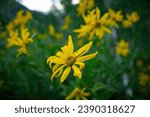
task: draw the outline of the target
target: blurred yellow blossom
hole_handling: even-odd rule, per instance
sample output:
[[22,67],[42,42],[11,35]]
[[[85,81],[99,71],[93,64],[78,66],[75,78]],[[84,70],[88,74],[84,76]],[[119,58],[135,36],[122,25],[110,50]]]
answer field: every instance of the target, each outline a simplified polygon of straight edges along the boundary
[[150,86],[150,76],[148,74],[144,73],[140,73],[139,78],[139,82],[141,86],[145,87]]
[[130,51],[129,47],[129,43],[122,39],[123,40],[120,40],[116,47],[116,51],[117,55],[121,55],[127,57]]
[[17,14],[16,18],[13,20],[14,24],[17,25],[21,25],[19,26],[24,27],[28,22],[28,21],[32,19],[32,15],[31,12],[27,11],[25,12],[24,10],[20,10]]
[[[82,73],[81,73],[81,69],[83,69],[85,67],[85,64],[83,63],[84,61],[94,58],[97,55],[97,52],[94,53],[93,54],[85,55],[88,51],[89,50],[92,44],[92,42],[90,42],[82,47],[80,49],[75,52],[74,52],[74,46],[72,41],[72,37],[69,35],[69,37],[68,37],[68,44],[61,48],[62,51],[59,51],[56,53],[56,56],[51,56],[47,59],[47,64],[49,64],[50,68],[52,69],[52,76],[51,76],[51,80],[53,80],[54,77],[57,77],[60,76],[62,74],[61,78],[60,78],[60,83],[62,83],[67,77],[69,74],[72,68],[74,72],[74,74],[73,74],[76,77],[80,79],[82,78]],[[65,69],[64,72],[63,72],[63,70],[65,66]],[[52,67],[52,64],[56,64]],[[63,72],[63,75],[62,72]]]
[[133,11],[130,15],[128,14],[126,15],[127,19],[123,21],[123,26],[126,28],[130,27],[134,24],[133,23],[137,22],[140,18],[139,14],[137,12]]
[[56,35],[55,34],[55,30],[53,25],[51,25],[53,24],[49,25],[49,34],[52,36]]
[[111,31],[107,26],[109,23],[107,19],[109,15],[109,13],[105,13],[101,18],[101,15],[100,10],[97,8],[95,9],[90,12],[89,13],[86,17],[85,15],[83,16],[85,23],[85,25],[81,25],[81,28],[79,29],[75,29],[74,32],[79,33],[78,36],[78,38],[85,37],[83,36],[89,35],[89,39],[92,39],[94,35],[95,35],[100,38],[104,38],[103,37],[105,33],[105,32],[111,34]]
[[70,16],[66,16],[65,19],[65,21],[62,27],[61,26],[62,30],[67,30],[68,29],[70,24],[71,24],[72,20],[71,20]]
[[74,99],[79,100],[83,99],[81,100],[87,100],[87,97],[91,94],[84,91],[87,89],[83,88],[83,89],[76,88],[64,99],[68,100],[76,98]]
[[79,4],[77,8],[78,15],[84,15],[86,11],[87,10],[88,10],[92,9],[95,5],[94,0],[80,0]]
[[13,46],[17,46],[18,44],[18,37],[19,39],[18,34],[18,30],[16,31],[11,31],[9,34],[9,39],[8,37],[6,47],[8,48]]
[[33,41],[33,39],[29,37],[30,35],[30,33],[29,33],[27,28],[21,28],[21,39],[18,35],[18,31],[14,32],[11,32],[10,34],[10,38],[8,38],[6,47],[9,47],[7,48],[14,46],[19,46],[20,47],[17,52],[18,52],[16,56],[16,57],[20,57],[18,56],[23,53],[24,54],[29,54],[29,53],[26,47],[28,43],[34,42]]
[[109,10],[109,18],[108,19],[110,26],[116,26],[114,27],[119,28],[118,24],[117,23],[122,21],[123,19],[122,11],[120,10],[116,12],[114,10],[110,9]]
[[59,32],[57,33],[55,33],[55,38],[58,40],[62,40],[63,38],[63,33]]

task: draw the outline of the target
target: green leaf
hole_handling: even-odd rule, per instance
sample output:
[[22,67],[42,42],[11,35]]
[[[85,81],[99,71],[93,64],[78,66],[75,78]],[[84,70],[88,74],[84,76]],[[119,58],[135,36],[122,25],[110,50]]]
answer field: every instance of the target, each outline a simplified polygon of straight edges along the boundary
[[96,82],[93,87],[92,92],[96,92],[96,91],[106,88],[106,85],[101,82]]

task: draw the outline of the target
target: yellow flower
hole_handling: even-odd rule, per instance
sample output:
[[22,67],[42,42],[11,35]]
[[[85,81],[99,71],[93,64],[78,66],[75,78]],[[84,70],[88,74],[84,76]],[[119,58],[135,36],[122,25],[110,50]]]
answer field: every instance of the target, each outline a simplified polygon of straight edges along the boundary
[[90,10],[91,9],[95,6],[94,1],[95,0],[80,0],[80,2],[77,8],[78,15],[84,15],[86,11],[86,10]]
[[69,100],[75,98],[77,100],[84,99],[82,100],[87,100],[87,98],[85,98],[91,94],[86,92],[85,93],[85,88],[82,89],[76,88],[64,99]]
[[21,31],[21,38],[19,38],[17,42],[18,44],[19,47],[20,45],[20,49],[18,49],[18,51],[17,58],[20,54],[24,53],[22,54],[29,54],[29,53],[26,47],[28,43],[34,42],[33,41],[33,39],[28,36],[30,36],[30,32],[29,34],[27,27],[26,29],[22,28]]
[[128,13],[126,16],[127,18],[128,19],[123,21],[123,26],[126,28],[130,27],[134,24],[133,23],[137,22],[140,18],[140,17],[137,12],[133,11],[130,15]]
[[62,40],[63,36],[63,33],[57,32],[59,33],[55,33],[55,38],[58,40]]
[[6,27],[6,28],[8,32],[12,32],[12,30],[13,30],[15,26],[13,22],[10,22]]
[[83,36],[89,35],[90,37],[90,39],[92,39],[94,35],[95,35],[100,38],[102,38],[104,36],[105,32],[111,34],[111,31],[107,26],[109,23],[107,19],[109,15],[109,13],[105,13],[102,17],[100,17],[101,15],[100,10],[97,8],[95,9],[90,12],[89,13],[86,17],[85,15],[83,16],[85,23],[85,25],[81,25],[81,28],[79,29],[74,30],[74,32],[79,33],[78,38],[85,37]]
[[14,24],[17,25],[21,25],[19,26],[24,27],[26,25],[28,21],[32,19],[32,15],[31,12],[27,11],[26,13],[24,10],[21,10],[17,12],[17,16],[16,17],[13,21]]
[[[61,78],[60,79],[60,83],[61,83],[66,79],[69,74],[72,68],[74,72],[74,74],[73,75],[78,78],[81,79],[82,75],[81,70],[82,69],[86,66],[85,65],[83,62],[90,59],[94,58],[97,54],[97,52],[93,53],[94,54],[85,55],[88,51],[90,48],[92,44],[92,42],[90,42],[82,47],[78,50],[75,53],[74,50],[74,46],[72,41],[72,37],[70,35],[68,38],[68,44],[61,48],[62,51],[58,51],[56,54],[56,56],[50,56],[47,60],[47,65],[48,63],[50,67],[52,70],[52,74],[51,79],[52,81],[54,77],[57,77],[61,75],[62,74]],[[52,64],[56,64],[53,66],[52,68]],[[65,68],[64,72],[63,73],[64,66]]]
[[116,49],[116,51],[117,55],[121,55],[126,57],[126,55],[127,57],[130,51],[129,48],[129,43],[123,40],[123,39],[117,44]]
[[14,31],[9,32],[9,36],[10,36],[7,41],[6,47],[8,48],[13,46],[17,46],[19,44],[17,42],[19,37],[18,36],[18,30],[14,32]]
[[122,11],[121,10],[117,12],[113,11],[115,10],[109,9],[109,18],[108,19],[110,26],[116,26],[114,27],[119,28],[118,24],[117,23],[117,22],[121,22],[123,19]]
[[150,76],[147,75],[149,74],[141,73],[139,76],[139,81],[140,85],[144,86],[142,87],[150,86]]
[[25,29],[26,28],[22,28],[21,31],[21,37],[22,38],[18,37],[18,31],[14,32],[11,32],[10,34],[10,38],[8,38],[6,47],[9,47],[7,48],[14,46],[19,46],[20,48],[18,50],[18,55],[17,53],[16,57],[20,57],[18,56],[23,53],[24,54],[29,54],[27,48],[26,49],[27,44],[33,42],[33,39],[28,37],[31,35],[29,34],[31,33],[29,33],[27,28]]
[[52,36],[56,35],[55,34],[55,30],[53,25],[51,24],[49,27],[49,34]]
[[65,18],[65,22],[63,26],[62,27],[61,26],[62,30],[67,30],[68,29],[70,24],[71,24],[72,20],[71,20],[70,16],[66,16]]

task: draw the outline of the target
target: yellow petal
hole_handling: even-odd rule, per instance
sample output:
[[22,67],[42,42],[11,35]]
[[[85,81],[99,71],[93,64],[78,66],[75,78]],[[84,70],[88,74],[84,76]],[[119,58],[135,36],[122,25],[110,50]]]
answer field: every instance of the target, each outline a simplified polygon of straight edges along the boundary
[[75,97],[76,96],[76,92],[80,89],[76,88],[64,99],[69,100]]
[[71,35],[69,35],[68,39],[69,37],[68,42],[68,46],[69,54],[72,54],[74,50],[74,45],[73,44]]
[[75,62],[76,65],[79,65],[79,68],[80,70],[84,68],[85,66],[85,64],[81,62]]
[[87,52],[90,48],[92,44],[92,41],[82,47],[78,50],[77,51],[76,53],[75,51],[75,55],[76,57],[84,55],[86,52],[87,54]]
[[104,26],[102,26],[102,28],[104,31],[105,32],[106,32],[110,34],[112,33],[110,29]]
[[60,80],[61,83],[66,79],[70,72],[71,68],[72,67],[67,67],[63,73]]
[[52,81],[54,77],[58,74],[59,74],[60,71],[64,69],[62,68],[66,65],[64,65],[60,67],[55,71],[54,71],[51,77],[51,79]]
[[75,65],[72,66],[72,67],[74,71],[74,75],[73,73],[74,76],[79,78],[80,80],[82,76],[81,70],[80,72],[79,68]]
[[84,62],[84,61],[94,58],[98,53],[99,52],[95,52],[95,53],[83,56],[76,59],[78,61]]
[[60,51],[56,53],[56,57],[57,56],[61,58],[65,59],[67,57]]

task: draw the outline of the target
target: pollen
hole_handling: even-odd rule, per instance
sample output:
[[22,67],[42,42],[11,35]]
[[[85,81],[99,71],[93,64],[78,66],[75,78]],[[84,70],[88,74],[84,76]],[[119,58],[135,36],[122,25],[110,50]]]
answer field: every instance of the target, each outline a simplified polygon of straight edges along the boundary
[[66,63],[68,66],[72,66],[76,61],[77,60],[73,57],[71,56],[66,59]]

